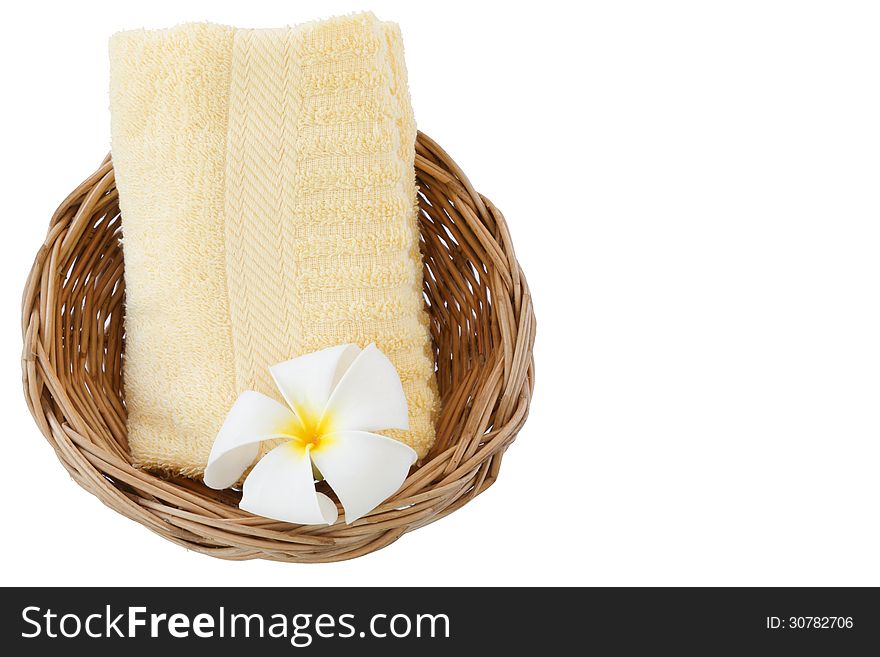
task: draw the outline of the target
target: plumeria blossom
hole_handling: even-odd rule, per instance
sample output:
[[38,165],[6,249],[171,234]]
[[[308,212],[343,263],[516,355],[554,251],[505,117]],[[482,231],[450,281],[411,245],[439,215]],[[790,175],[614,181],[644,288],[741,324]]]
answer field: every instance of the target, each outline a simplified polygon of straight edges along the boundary
[[368,513],[399,489],[417,456],[412,447],[372,432],[383,429],[409,429],[407,404],[398,374],[391,362],[373,343],[361,350],[357,345],[346,344],[311,353],[270,367],[271,374],[288,406],[255,391],[242,392],[230,411],[215,440],[204,475],[205,485],[220,490],[234,485],[258,456],[261,441],[280,439],[285,441],[262,457],[245,479],[240,507],[254,514],[298,524],[334,524],[338,515],[335,503],[326,495],[316,492],[313,465],[334,491],[343,505],[346,523],[351,523]]

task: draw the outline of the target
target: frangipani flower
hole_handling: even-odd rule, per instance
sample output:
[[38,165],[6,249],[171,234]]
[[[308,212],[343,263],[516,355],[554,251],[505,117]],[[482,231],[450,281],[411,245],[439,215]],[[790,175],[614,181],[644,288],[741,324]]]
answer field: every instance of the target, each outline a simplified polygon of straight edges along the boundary
[[372,432],[387,429],[408,429],[407,402],[395,367],[373,343],[362,350],[350,343],[308,354],[270,367],[270,373],[289,407],[255,391],[242,392],[230,411],[215,440],[203,478],[209,488],[224,489],[236,483],[258,455],[261,441],[280,439],[286,440],[262,457],[244,481],[240,508],[255,514],[297,524],[334,524],[339,513],[331,498],[315,490],[313,464],[336,493],[344,509],[347,524],[368,513],[400,488],[417,456],[412,447]]

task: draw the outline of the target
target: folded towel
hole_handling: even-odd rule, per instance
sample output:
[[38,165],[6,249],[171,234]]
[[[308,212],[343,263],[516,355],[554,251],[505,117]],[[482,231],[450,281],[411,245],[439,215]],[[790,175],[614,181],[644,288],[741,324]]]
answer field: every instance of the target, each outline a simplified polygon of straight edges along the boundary
[[278,398],[268,366],[334,344],[375,342],[398,368],[409,405],[410,432],[388,431],[424,456],[433,442],[437,398],[432,352],[423,298],[414,167],[415,131],[399,29],[366,13],[288,28],[247,30],[209,24],[187,24],[166,30],[121,32],[110,39],[112,149],[121,206],[126,290],[126,348],[124,366],[129,444],[136,465],[200,477],[218,429],[240,391],[251,389]]

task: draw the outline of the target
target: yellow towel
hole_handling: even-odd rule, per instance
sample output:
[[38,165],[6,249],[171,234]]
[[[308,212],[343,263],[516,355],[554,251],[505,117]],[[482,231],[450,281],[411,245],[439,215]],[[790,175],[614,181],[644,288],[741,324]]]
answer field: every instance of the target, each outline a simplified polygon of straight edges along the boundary
[[210,24],[187,24],[166,30],[122,32],[110,38],[112,149],[123,219],[126,295],[125,385],[130,449],[137,465],[200,477],[216,433],[239,392],[250,388],[281,399],[266,368],[274,363],[343,342],[377,343],[399,370],[409,405],[411,431],[390,433],[424,456],[433,441],[437,396],[427,317],[423,304],[414,168],[415,131],[399,29],[366,13],[281,29],[246,30]]

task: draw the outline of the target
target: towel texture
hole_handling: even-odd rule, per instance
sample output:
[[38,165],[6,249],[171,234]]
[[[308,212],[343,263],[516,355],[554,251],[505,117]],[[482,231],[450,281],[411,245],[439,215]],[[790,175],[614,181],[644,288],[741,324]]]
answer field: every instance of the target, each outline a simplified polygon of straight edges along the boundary
[[409,100],[401,37],[397,25],[380,22],[371,14],[358,14],[291,28],[244,30],[209,24],[186,24],[168,30],[120,32],[110,41],[112,146],[123,221],[126,290],[125,382],[130,450],[137,465],[200,477],[217,431],[239,392],[250,388],[280,399],[268,371],[271,364],[336,344],[376,342],[398,368],[409,404],[410,430],[387,432],[424,455],[433,443],[437,396],[427,317],[423,304],[414,167],[415,126]]

